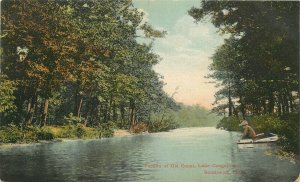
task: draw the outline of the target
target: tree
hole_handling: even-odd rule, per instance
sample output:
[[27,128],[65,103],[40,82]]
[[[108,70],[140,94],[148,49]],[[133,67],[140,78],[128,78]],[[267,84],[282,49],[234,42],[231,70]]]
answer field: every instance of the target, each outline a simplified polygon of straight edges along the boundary
[[230,81],[220,72],[225,70],[225,74],[233,74],[230,78],[233,84],[227,84],[230,88],[228,93],[231,93],[229,98],[233,96],[239,99],[239,106],[237,106],[244,115],[246,109],[251,113],[261,114],[266,113],[272,113],[276,111],[279,115],[293,111],[295,101],[291,99],[292,92],[298,92],[298,80],[295,76],[299,74],[298,60],[299,40],[298,30],[299,26],[299,2],[244,2],[222,1],[223,2],[202,1],[200,9],[194,7],[189,10],[189,14],[197,21],[203,20],[205,17],[209,17],[214,25],[223,33],[230,33],[232,37],[228,40],[216,52],[213,58],[214,63],[212,64],[211,69],[216,72],[211,76],[220,80],[224,83]]

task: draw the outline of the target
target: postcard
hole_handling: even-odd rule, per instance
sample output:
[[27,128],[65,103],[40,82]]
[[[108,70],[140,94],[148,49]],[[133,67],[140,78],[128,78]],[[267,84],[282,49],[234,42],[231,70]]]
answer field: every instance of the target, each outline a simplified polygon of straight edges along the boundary
[[299,102],[299,1],[221,1],[175,0],[1,0],[0,85],[0,182],[80,181],[147,182],[292,182],[300,181]]

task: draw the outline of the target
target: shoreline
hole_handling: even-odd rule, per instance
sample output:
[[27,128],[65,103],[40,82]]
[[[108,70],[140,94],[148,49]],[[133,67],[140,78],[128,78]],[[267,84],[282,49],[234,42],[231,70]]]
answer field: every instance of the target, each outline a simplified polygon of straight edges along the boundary
[[120,137],[130,136],[134,134],[131,133],[127,130],[122,129],[121,129],[114,130],[113,135],[114,136],[109,137],[97,138],[55,138],[52,140],[42,140],[27,142],[26,141],[18,143],[0,143],[0,150],[1,148],[12,147],[16,147],[21,146],[23,147],[37,145],[50,143],[63,142],[73,141],[80,140],[97,140],[105,138]]

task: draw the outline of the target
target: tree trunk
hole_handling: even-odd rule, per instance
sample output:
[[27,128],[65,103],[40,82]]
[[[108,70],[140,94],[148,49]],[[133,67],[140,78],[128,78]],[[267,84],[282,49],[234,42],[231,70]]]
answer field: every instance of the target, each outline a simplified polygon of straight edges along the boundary
[[112,107],[113,115],[113,120],[114,122],[118,121],[118,117],[117,110],[115,103],[114,103]]
[[108,111],[108,115],[107,113],[108,117],[107,118],[109,122],[111,120],[111,116],[112,106],[112,101],[113,103],[112,99],[112,95],[111,94],[110,99],[108,105],[108,110],[107,108]]
[[92,107],[90,107],[94,104],[93,103],[92,99],[91,99],[87,101],[86,104],[86,111],[84,115],[84,120],[83,125],[86,126],[87,126],[89,118],[90,118],[91,111]]
[[131,99],[130,102],[130,125],[133,126],[134,126],[135,122],[135,104],[133,99]]
[[261,113],[266,114],[267,114],[267,104],[265,99],[264,98],[261,102],[263,108],[263,112]]
[[245,108],[243,100],[243,98],[240,94],[239,96],[239,101],[241,105],[240,106],[241,111],[242,115],[242,118],[245,119]]
[[270,114],[274,113],[274,104],[275,106],[274,101],[274,96],[272,92],[269,93],[269,97],[268,102],[269,100],[268,105],[268,113]]
[[42,115],[41,120],[43,124],[43,126],[46,126],[48,111],[49,104],[49,100],[47,97],[44,102],[43,111]]
[[35,92],[31,98],[31,100],[29,104],[28,102],[28,107],[27,114],[25,122],[28,125],[32,125],[33,118],[36,106],[37,98],[37,91],[35,91]]
[[[83,100],[83,96],[79,93],[79,89],[77,88],[75,92],[74,104],[73,115],[79,117],[80,117],[80,114]],[[81,83],[77,83],[78,85]]]
[[289,102],[290,112],[293,112],[294,110],[294,104],[293,100],[292,93],[289,93]]
[[75,113],[76,115],[74,116],[80,117],[81,110],[83,101],[83,97],[81,96],[80,95],[78,105]]
[[108,105],[107,101],[105,101],[104,106],[103,112],[104,120],[105,124],[108,120]]
[[121,126],[123,127],[125,119],[125,111],[124,104],[121,104],[120,107],[121,121]]
[[228,112],[229,110],[228,116],[232,116],[232,112],[233,114],[232,110],[232,106],[231,91],[231,86],[229,82],[228,95]]

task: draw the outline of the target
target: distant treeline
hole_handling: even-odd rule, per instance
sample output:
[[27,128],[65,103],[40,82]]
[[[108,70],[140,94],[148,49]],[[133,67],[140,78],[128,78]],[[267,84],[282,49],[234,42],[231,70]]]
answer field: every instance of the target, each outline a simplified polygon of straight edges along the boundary
[[181,105],[181,109],[177,111],[173,111],[173,120],[177,123],[178,123],[180,127],[215,127],[222,117],[218,116],[207,109],[198,105],[191,106]]

